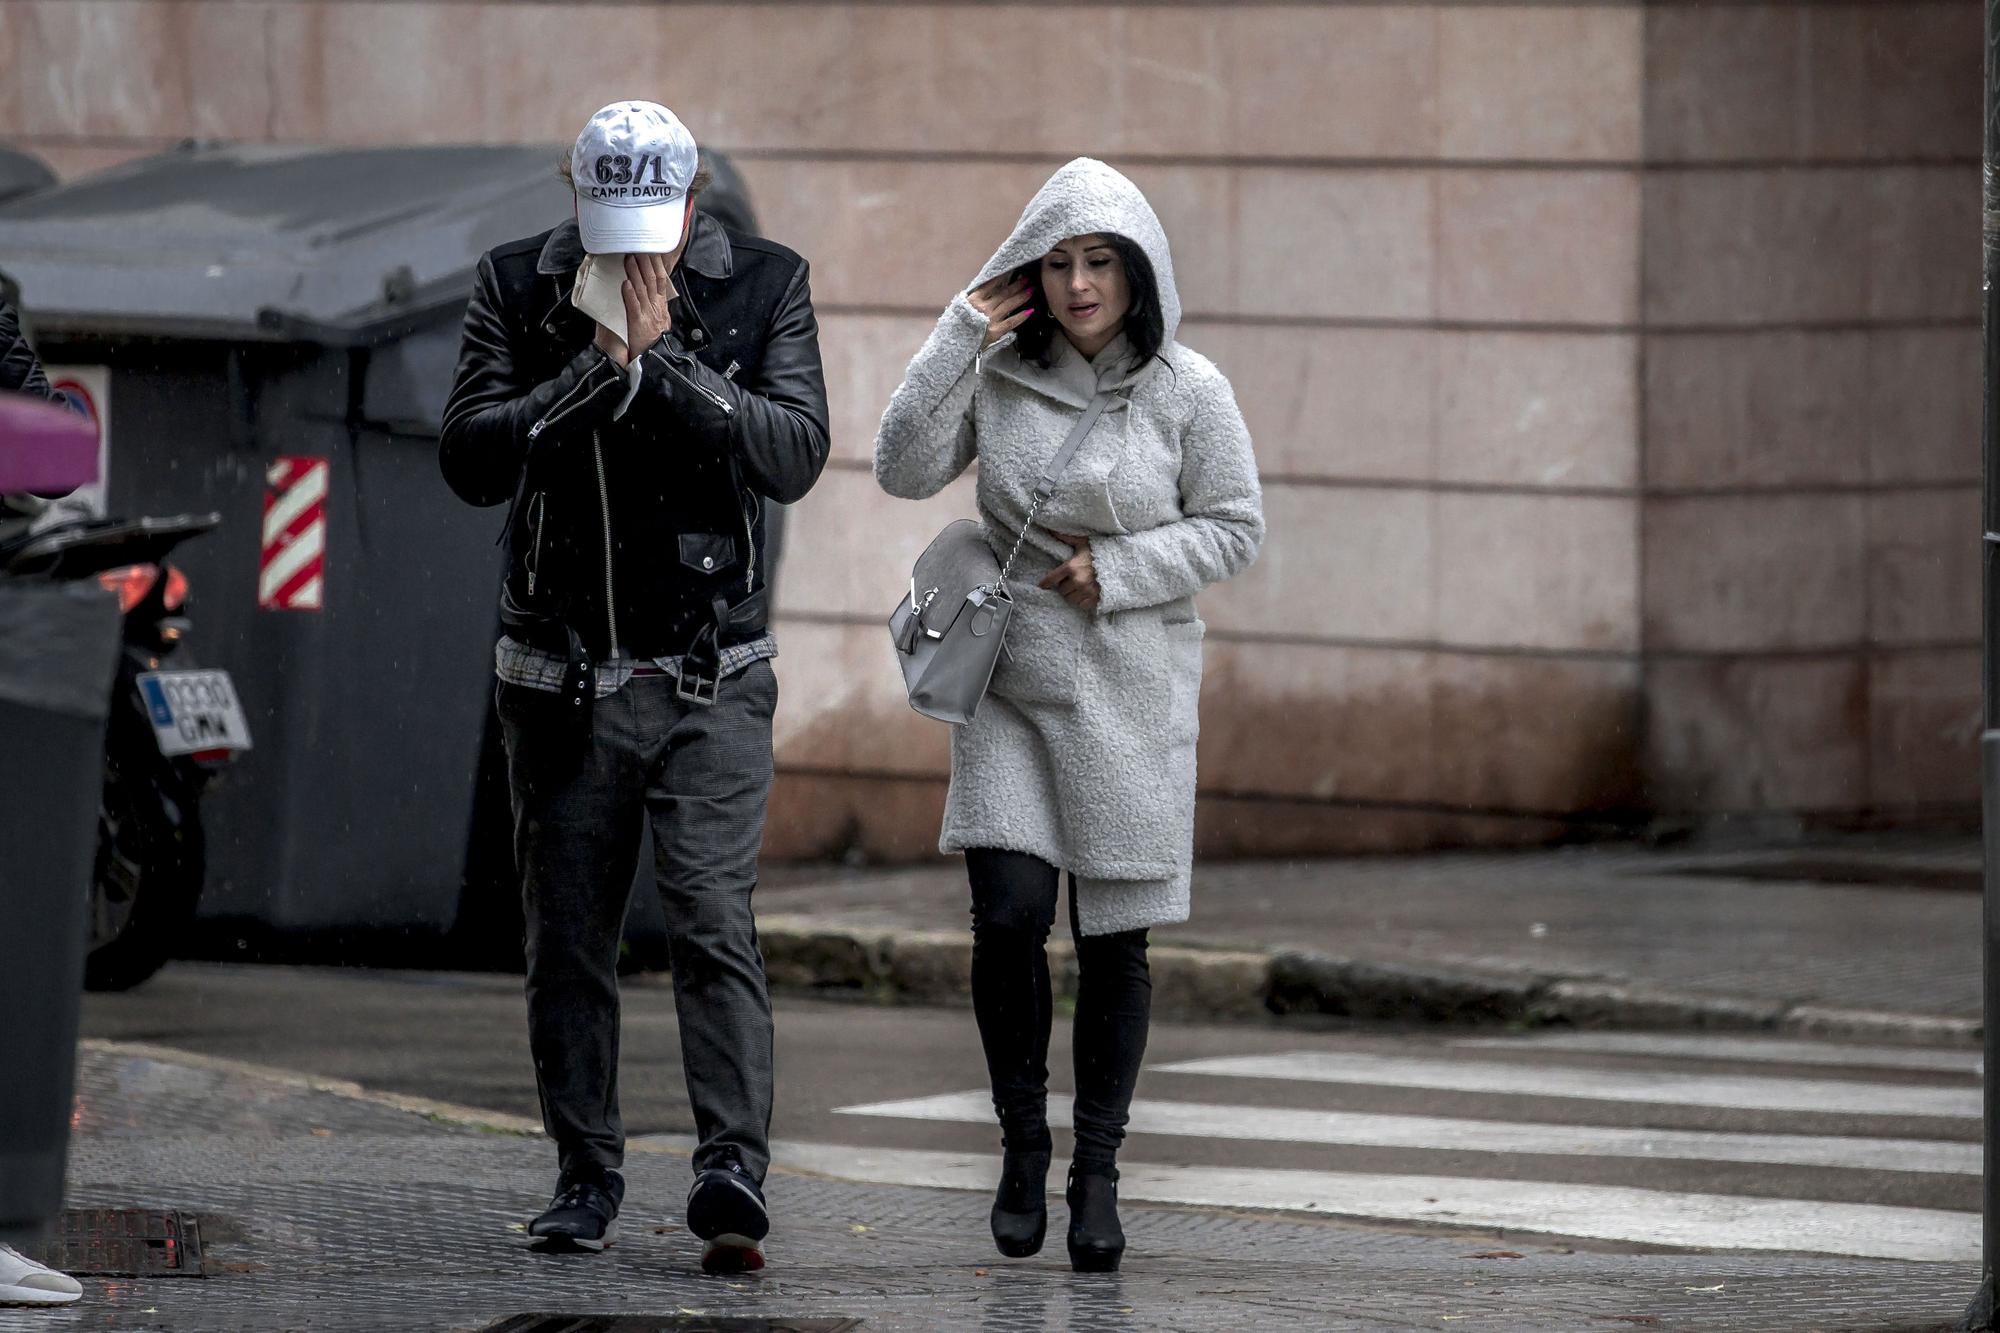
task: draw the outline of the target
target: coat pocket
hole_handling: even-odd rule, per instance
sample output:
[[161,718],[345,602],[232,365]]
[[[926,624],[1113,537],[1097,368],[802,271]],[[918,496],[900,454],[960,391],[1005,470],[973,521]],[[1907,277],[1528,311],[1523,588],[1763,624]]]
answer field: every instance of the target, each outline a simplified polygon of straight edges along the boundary
[[715,574],[723,572],[736,564],[736,545],[732,535],[716,533],[682,533],[678,538],[680,564],[698,574]]
[[1076,701],[1084,621],[1082,614],[1053,593],[1013,586],[1014,609],[991,685],[991,693],[1017,701],[1068,705]]
[[1197,739],[1199,731],[1199,700],[1203,670],[1203,644],[1206,628],[1205,623],[1198,619],[1165,623],[1163,627],[1166,666],[1169,674],[1169,709],[1167,725],[1170,738],[1176,742],[1189,743]]
[[570,542],[561,525],[566,517],[565,507],[556,500],[552,488],[534,488],[517,508],[510,531],[512,557],[506,578],[512,601],[522,610],[540,614],[552,614],[559,608],[567,580],[564,576]]
[[532,598],[537,590],[544,548],[547,523],[547,496],[545,491],[536,491],[529,501],[527,512],[528,539],[525,557],[526,583],[528,595]]

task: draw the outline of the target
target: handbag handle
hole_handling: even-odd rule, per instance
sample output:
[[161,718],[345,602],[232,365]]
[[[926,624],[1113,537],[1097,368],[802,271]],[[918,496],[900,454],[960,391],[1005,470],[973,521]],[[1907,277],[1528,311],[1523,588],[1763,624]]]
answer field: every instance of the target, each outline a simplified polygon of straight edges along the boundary
[[1006,596],[1006,584],[1009,573],[1041,506],[1051,497],[1057,480],[1066,469],[1094,424],[1113,400],[1114,395],[1106,390],[1096,394],[1057,452],[1045,467],[1031,494],[1031,504],[1016,541],[1001,569],[996,586],[999,595]]

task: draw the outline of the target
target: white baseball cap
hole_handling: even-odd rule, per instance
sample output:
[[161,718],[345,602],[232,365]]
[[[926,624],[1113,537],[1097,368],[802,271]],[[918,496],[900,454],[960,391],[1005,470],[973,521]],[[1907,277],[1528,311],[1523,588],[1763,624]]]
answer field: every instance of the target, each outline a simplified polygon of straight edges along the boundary
[[572,149],[572,172],[583,249],[591,254],[668,253],[680,246],[689,186],[699,167],[696,140],[669,108],[648,101],[621,101],[604,107],[593,116]]

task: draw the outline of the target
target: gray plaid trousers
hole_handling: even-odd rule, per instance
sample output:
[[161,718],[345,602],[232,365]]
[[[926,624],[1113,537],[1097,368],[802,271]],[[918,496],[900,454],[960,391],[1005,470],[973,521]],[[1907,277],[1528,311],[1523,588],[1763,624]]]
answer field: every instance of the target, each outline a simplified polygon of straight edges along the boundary
[[672,676],[636,676],[593,705],[589,740],[580,761],[563,753],[561,695],[503,682],[497,688],[515,816],[515,851],[523,882],[530,1040],[544,1120],[565,1171],[622,1165],[625,1140],[618,1105],[619,1004],[617,962],[644,820],[651,819],[657,884],[667,924],[683,1065],[699,1139],[693,1166],[700,1171],[735,1156],[757,1181],[766,1174],[773,1083],[772,1016],[751,906],[773,767],[772,722],[778,693],[774,668],[764,659],[723,681],[715,705],[703,707],[678,700]]

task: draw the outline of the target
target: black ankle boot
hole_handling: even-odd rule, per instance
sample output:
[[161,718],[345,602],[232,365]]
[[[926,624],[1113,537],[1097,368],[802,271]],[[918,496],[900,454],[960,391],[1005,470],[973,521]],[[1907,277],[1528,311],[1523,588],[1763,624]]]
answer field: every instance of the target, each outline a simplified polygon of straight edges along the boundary
[[1003,1255],[1015,1258],[1029,1257],[1039,1252],[1044,1242],[1047,1220],[1045,1192],[1046,1177],[1051,1161],[1051,1150],[1004,1151],[1002,1174],[991,1213],[991,1228],[996,1245]]
[[1125,1246],[1125,1239],[1117,1214],[1117,1182],[1120,1175],[1114,1167],[1079,1167],[1072,1163],[1068,1179],[1066,1195],[1071,1214],[1067,1243],[1073,1269],[1079,1272],[1110,1272],[1118,1270]]

